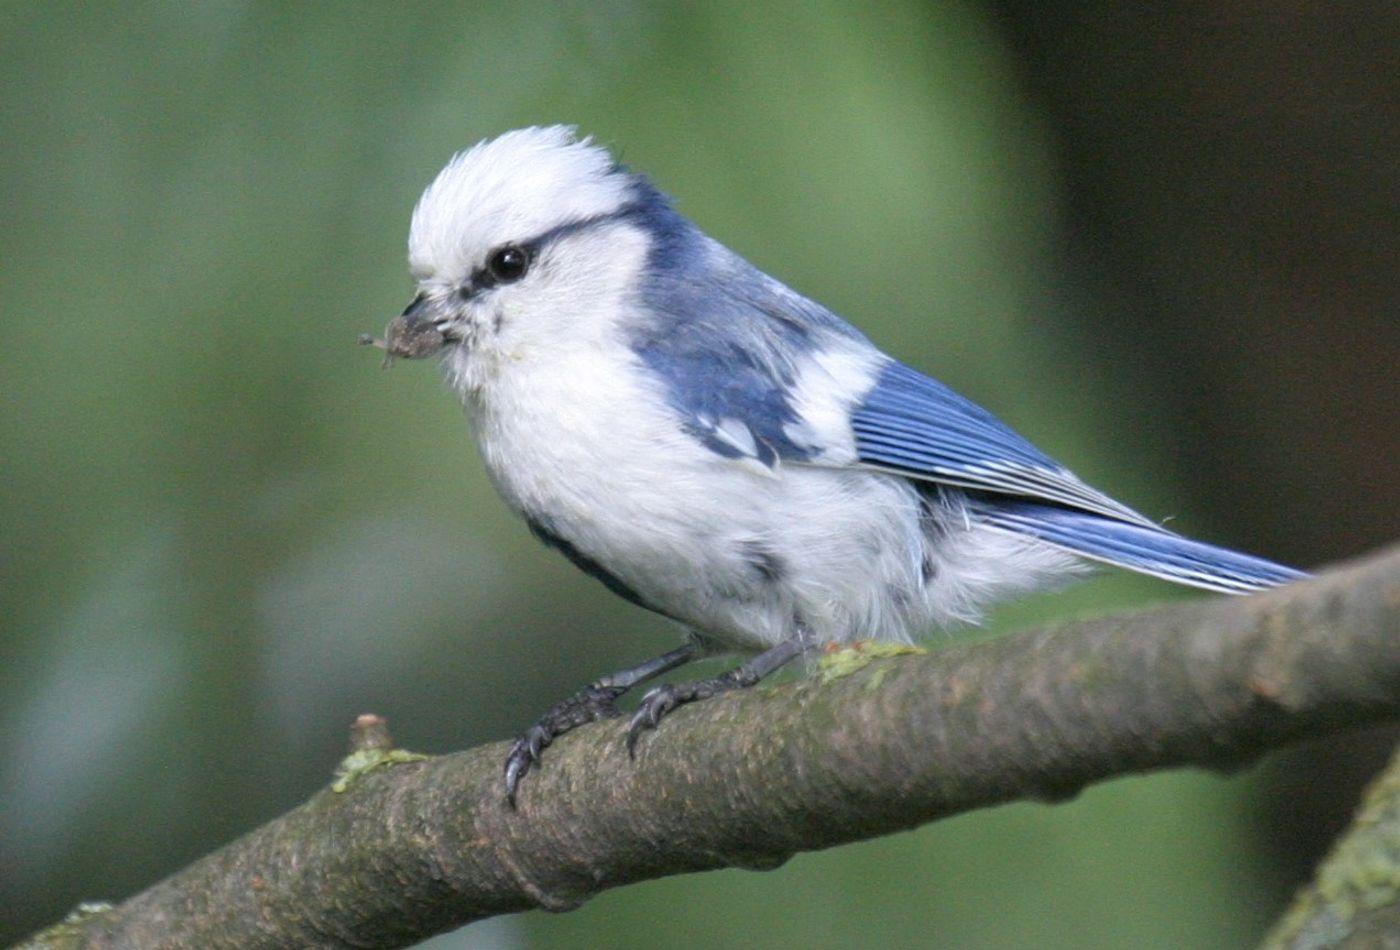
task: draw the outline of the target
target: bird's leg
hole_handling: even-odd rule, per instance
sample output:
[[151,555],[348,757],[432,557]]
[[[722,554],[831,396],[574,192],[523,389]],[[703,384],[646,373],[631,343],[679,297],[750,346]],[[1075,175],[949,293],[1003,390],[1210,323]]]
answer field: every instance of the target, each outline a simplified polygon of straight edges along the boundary
[[634,667],[603,676],[556,705],[532,725],[515,742],[505,761],[505,780],[507,800],[514,808],[518,784],[532,766],[540,762],[542,751],[560,736],[577,727],[596,720],[620,716],[615,701],[632,687],[701,657],[705,652],[699,641],[691,640],[684,645]]
[[629,722],[627,736],[629,755],[635,755],[636,744],[642,732],[655,728],[661,719],[680,705],[706,699],[727,691],[750,687],[810,649],[815,644],[804,631],[799,631],[766,651],[755,656],[738,667],[711,679],[675,684],[662,684],[648,691]]

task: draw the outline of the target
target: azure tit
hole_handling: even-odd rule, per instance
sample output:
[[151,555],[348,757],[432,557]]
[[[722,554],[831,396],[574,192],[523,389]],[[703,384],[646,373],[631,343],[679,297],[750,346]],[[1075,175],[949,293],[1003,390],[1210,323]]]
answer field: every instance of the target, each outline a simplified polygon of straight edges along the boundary
[[819,644],[864,639],[904,642],[932,627],[976,621],[988,603],[1073,579],[1097,561],[1213,591],[1243,594],[1302,576],[1292,569],[1177,535],[1086,484],[981,407],[885,354],[839,317],[767,275],[697,229],[647,180],[565,126],[510,131],[456,156],[425,191],[413,214],[408,252],[418,294],[378,344],[393,358],[442,354],[447,378],[461,396],[492,483],[538,538],[627,600],[679,622],[687,631],[683,644],[635,668],[601,677],[546,713],[517,740],[504,765],[507,796],[513,805],[521,780],[554,738],[588,721],[618,715],[616,701],[629,688],[703,656],[737,651],[749,658],[718,678],[656,686],[643,697],[628,726],[628,747],[676,706],[750,685]]

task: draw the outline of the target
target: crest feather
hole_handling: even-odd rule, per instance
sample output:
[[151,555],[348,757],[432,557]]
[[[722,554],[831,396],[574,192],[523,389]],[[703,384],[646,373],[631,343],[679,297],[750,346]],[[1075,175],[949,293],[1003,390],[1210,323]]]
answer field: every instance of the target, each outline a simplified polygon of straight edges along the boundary
[[557,125],[512,130],[455,155],[422,194],[413,214],[409,240],[409,264],[417,280],[457,281],[482,260],[487,251],[505,242],[522,242],[568,221],[611,212],[626,203],[632,176],[618,167],[606,150],[586,138],[578,139],[575,127]]

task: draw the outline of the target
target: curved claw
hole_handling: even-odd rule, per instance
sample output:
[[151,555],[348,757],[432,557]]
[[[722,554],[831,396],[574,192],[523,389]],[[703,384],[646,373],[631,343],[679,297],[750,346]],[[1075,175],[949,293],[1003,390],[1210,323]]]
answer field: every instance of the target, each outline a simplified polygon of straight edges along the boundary
[[628,723],[626,741],[629,758],[635,759],[636,746],[641,734],[645,731],[655,729],[663,717],[685,701],[676,684],[663,684],[647,691]]
[[516,806],[517,791],[521,781],[533,766],[541,762],[542,753],[557,737],[585,723],[620,715],[615,702],[624,690],[616,687],[604,687],[592,685],[554,707],[529,728],[516,740],[506,758],[504,768],[504,779],[507,803],[513,810]]
[[529,770],[532,764],[532,757],[527,749],[522,752],[523,740],[517,740],[511,751],[506,758],[504,770],[504,778],[507,802],[511,809],[516,808],[516,795],[520,781]]
[[505,760],[504,775],[507,801],[512,809],[516,807],[516,796],[519,783],[532,767],[540,762],[543,749],[549,745],[553,738],[541,723],[535,723],[513,745]]

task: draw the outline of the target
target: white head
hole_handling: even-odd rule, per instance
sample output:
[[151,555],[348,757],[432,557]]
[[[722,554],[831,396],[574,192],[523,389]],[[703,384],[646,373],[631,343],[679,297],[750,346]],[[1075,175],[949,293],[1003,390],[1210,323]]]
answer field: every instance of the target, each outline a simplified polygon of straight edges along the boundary
[[414,277],[421,283],[450,282],[486,262],[479,252],[504,239],[522,243],[565,222],[611,213],[626,203],[633,178],[618,169],[609,154],[586,138],[577,141],[575,129],[566,125],[513,130],[456,155],[423,193],[413,213],[409,241],[409,262]]
[[[440,342],[448,346],[448,370],[465,395],[480,389],[506,360],[518,361],[543,352],[593,343],[615,323],[623,299],[643,268],[649,243],[640,218],[667,208],[643,179],[618,166],[606,151],[561,125],[514,130],[456,155],[424,193],[413,214],[409,243],[410,266],[418,285],[418,297],[389,333],[392,353],[396,331],[405,339],[425,340],[424,334],[441,334]],[[423,347],[399,355],[427,355],[434,347]]]

